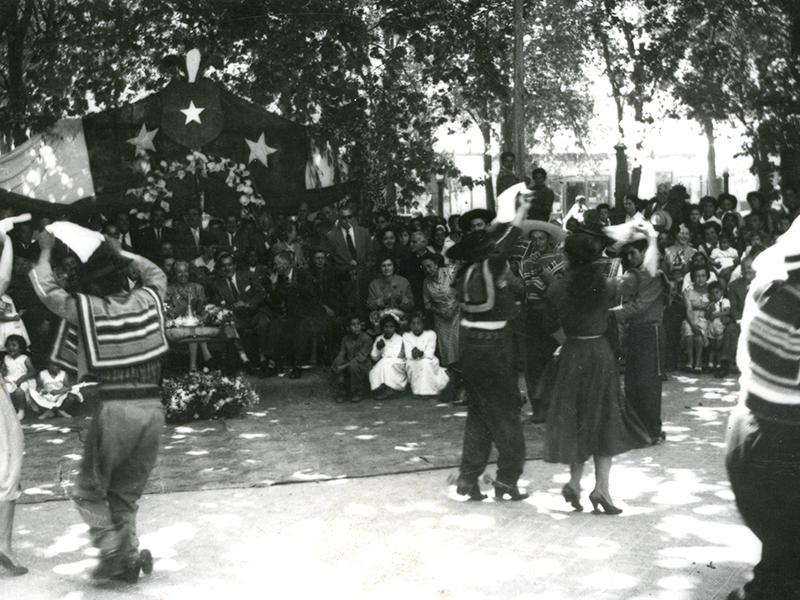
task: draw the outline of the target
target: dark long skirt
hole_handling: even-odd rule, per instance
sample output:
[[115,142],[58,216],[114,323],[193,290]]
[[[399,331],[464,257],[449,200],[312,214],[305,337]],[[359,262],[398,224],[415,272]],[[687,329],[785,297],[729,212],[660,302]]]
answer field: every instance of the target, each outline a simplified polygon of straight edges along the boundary
[[637,416],[628,406],[621,391],[617,363],[608,341],[604,336],[591,339],[567,338],[562,347],[556,364],[547,368],[550,372],[544,376],[546,386],[545,395],[549,404],[544,455],[545,461],[566,464],[582,463],[594,456],[614,456],[632,449],[649,445],[652,441]]

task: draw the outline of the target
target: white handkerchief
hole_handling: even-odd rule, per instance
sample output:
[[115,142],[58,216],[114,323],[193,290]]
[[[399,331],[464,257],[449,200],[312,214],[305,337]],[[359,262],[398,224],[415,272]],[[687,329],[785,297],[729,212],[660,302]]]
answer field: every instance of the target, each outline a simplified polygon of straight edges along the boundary
[[516,201],[519,193],[524,193],[528,191],[527,182],[520,182],[504,190],[496,199],[497,215],[494,222],[505,223],[510,223],[515,217],[517,209],[517,205]]
[[5,219],[0,220],[0,231],[7,233],[11,231],[16,223],[30,221],[32,217],[30,213],[26,213],[16,216],[9,217]]
[[77,254],[82,263],[86,263],[95,251],[105,240],[104,236],[98,232],[90,230],[70,222],[59,221],[46,226],[46,229],[65,244],[73,251]]

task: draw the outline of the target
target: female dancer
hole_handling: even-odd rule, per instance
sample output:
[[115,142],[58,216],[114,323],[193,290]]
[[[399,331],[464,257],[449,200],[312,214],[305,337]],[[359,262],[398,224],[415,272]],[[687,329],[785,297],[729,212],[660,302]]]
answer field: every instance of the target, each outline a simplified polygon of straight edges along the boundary
[[[23,451],[23,435],[16,412],[1,380],[0,381],[0,565],[15,575],[23,575],[29,571],[19,563],[12,551],[12,539],[15,504],[21,493],[20,479]],[[0,228],[0,243],[2,247],[0,254],[0,297],[4,294],[10,284],[13,258],[12,242]]]
[[594,263],[600,249],[597,239],[587,234],[577,233],[568,237],[565,246],[568,268],[564,278],[553,283],[547,293],[547,317],[555,336],[562,344],[555,375],[545,384],[545,397],[549,402],[545,448],[545,461],[570,465],[571,481],[562,488],[562,496],[577,510],[583,510],[580,500],[580,485],[585,461],[594,456],[596,484],[589,498],[595,510],[599,504],[607,514],[618,514],[622,511],[613,504],[609,489],[609,480],[612,457],[631,449],[648,445],[651,441],[638,419],[625,404],[621,393],[616,358],[605,335],[614,292],[598,265]]

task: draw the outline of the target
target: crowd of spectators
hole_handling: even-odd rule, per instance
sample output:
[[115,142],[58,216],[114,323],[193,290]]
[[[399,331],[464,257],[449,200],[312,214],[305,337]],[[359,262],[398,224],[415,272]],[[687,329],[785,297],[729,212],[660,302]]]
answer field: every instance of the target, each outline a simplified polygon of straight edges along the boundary
[[[457,266],[445,254],[470,225],[455,215],[446,220],[436,215],[401,217],[384,212],[359,214],[353,205],[325,206],[314,212],[301,204],[294,215],[273,215],[266,211],[252,217],[213,218],[192,207],[182,215],[171,215],[156,205],[145,218],[122,210],[104,219],[93,217],[83,224],[120,241],[122,248],[143,255],[162,267],[170,281],[166,306],[169,318],[202,311],[207,302],[231,309],[237,333],[227,354],[234,367],[265,378],[282,373],[293,379],[302,376],[302,367],[314,363],[333,368],[343,398],[357,398],[368,387],[367,375],[395,344],[408,359],[435,357],[455,385],[457,381],[459,310],[451,284]],[[692,205],[684,187],[677,185],[646,202],[629,195],[618,213],[605,204],[589,209],[583,199],[562,225],[565,230],[647,219],[657,212],[669,215],[670,223],[659,236],[661,267],[671,285],[670,301],[664,317],[663,365],[666,371],[678,369],[724,376],[733,368],[743,304],[752,275],[752,260],[792,224],[800,203],[794,190],[785,189],[781,201],[771,201],[757,191],[747,194],[745,215],[734,195],[707,196]],[[539,311],[548,285],[564,271],[558,237],[541,228],[529,231],[512,262],[512,273],[519,283],[521,313],[531,313],[512,336],[519,363],[531,389],[556,345],[542,343],[548,336]],[[34,231],[48,221],[17,224],[11,235],[14,251],[13,275],[2,308],[7,315],[19,314],[26,330],[32,374],[45,368],[57,324],[33,292],[26,274],[39,254]],[[65,290],[79,291],[79,260],[62,245],[54,268]],[[218,362],[206,344],[197,344],[191,354],[190,369]],[[416,319],[413,339],[426,347],[403,348],[403,332],[410,328],[412,313]],[[140,285],[132,272],[127,283],[130,288]],[[434,369],[425,376],[444,381]],[[395,331],[387,336],[387,321]],[[423,330],[434,334],[423,339]],[[385,376],[377,387],[385,388]]]

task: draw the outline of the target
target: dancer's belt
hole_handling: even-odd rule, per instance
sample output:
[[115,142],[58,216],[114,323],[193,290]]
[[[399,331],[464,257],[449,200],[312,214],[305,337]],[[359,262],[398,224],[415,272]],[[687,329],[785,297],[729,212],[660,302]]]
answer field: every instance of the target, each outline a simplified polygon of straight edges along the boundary
[[104,401],[125,400],[161,398],[159,385],[138,385],[111,383],[101,383],[93,389],[93,395],[97,400]]
[[505,327],[508,321],[472,321],[465,319],[461,319],[461,326],[470,329],[487,330],[492,331],[499,330]]

